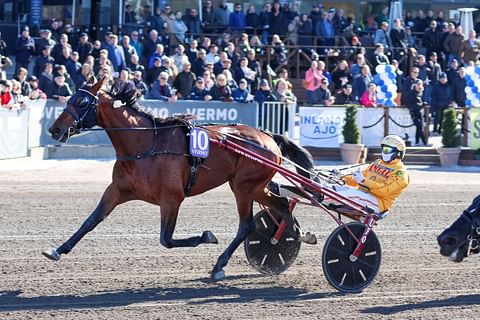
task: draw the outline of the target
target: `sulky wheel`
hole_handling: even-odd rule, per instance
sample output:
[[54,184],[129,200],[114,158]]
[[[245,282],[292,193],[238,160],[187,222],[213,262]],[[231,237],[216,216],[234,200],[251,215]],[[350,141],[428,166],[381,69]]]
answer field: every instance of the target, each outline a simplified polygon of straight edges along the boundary
[[257,213],[254,218],[255,224],[255,230],[244,240],[244,245],[246,256],[250,264],[257,270],[262,273],[272,275],[279,274],[285,271],[292,265],[296,258],[300,249],[301,244],[298,240],[299,236],[299,231],[297,227],[298,224],[295,218],[295,224],[288,223],[283,234],[280,238],[278,242],[272,241],[273,237],[279,228],[274,222],[270,216],[271,214],[280,224],[281,217],[286,215],[272,209],[268,209],[270,213],[265,208]]
[[326,241],[323,251],[322,258],[322,262],[323,270],[327,280],[333,287],[341,292],[348,293],[356,293],[360,292],[370,284],[374,279],[380,267],[381,259],[381,247],[378,239],[373,230],[368,234],[366,242],[357,260],[353,262],[350,260],[350,256],[355,250],[357,243],[347,230],[346,225],[359,240],[362,236],[365,225],[358,222],[352,222],[345,225],[340,226],[333,231]]

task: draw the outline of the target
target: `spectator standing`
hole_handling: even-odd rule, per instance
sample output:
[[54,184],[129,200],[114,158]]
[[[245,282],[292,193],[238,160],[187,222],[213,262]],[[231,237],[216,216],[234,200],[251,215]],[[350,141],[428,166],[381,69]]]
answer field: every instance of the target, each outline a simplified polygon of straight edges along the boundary
[[172,89],[168,83],[169,75],[165,72],[161,72],[159,75],[157,80],[153,83],[152,88],[148,95],[149,100],[150,99],[155,99],[163,101],[174,102],[177,100],[176,96],[172,94]]
[[299,34],[298,33],[300,26],[300,18],[299,16],[295,16],[288,26],[288,30],[287,37],[288,42],[293,45],[297,45],[298,43],[298,38]]
[[[319,39],[319,46],[333,46],[334,42],[335,30],[332,22],[329,18],[329,13],[325,11],[322,14],[321,19],[316,23],[315,28],[315,34]],[[325,49],[321,49],[321,52],[318,53],[322,54]]]
[[405,14],[405,16],[404,23],[405,27],[414,28],[415,24],[413,16],[411,10],[407,10]]
[[153,66],[154,62],[155,59],[158,58],[162,59],[165,55],[164,50],[164,46],[161,44],[157,44],[155,50],[149,58],[148,63],[148,68],[150,68]]
[[160,34],[164,32],[167,26],[167,25],[166,21],[162,18],[162,11],[160,7],[155,8],[155,14],[151,16],[147,22],[147,26],[159,32]]
[[458,71],[458,76],[453,80],[452,87],[453,100],[458,107],[464,107],[465,105],[466,95],[465,91],[466,83],[465,75],[466,77],[466,70],[464,67],[460,67]]
[[449,65],[449,67],[446,72],[447,74],[448,83],[449,83],[451,87],[456,77],[458,76],[458,71],[459,65],[457,59],[452,59],[452,60]]
[[136,18],[136,12],[135,12],[130,4],[126,4],[125,9],[125,23],[137,23]]
[[319,5],[317,4],[313,4],[312,9],[308,17],[311,21],[313,25],[313,28],[315,28],[317,24],[321,19],[322,21],[322,10],[321,10]]
[[139,38],[139,34],[138,31],[132,31],[130,36],[130,45],[135,49],[136,53],[139,57],[142,57],[142,44]]
[[86,84],[91,77],[94,77],[94,74],[93,69],[91,64],[85,63],[82,66],[79,76],[77,77],[75,85],[77,90],[79,89]]
[[9,104],[11,102],[12,98],[11,92],[10,88],[11,84],[9,80],[0,80],[0,107],[10,109]]
[[268,43],[269,36],[270,32],[270,19],[271,11],[272,7],[270,3],[268,3],[264,5],[263,10],[260,14],[259,17],[259,26],[261,30],[262,34],[261,35],[261,42],[264,43]]
[[300,19],[298,31],[298,44],[299,46],[303,46],[302,49],[303,51],[308,52],[312,49],[309,48],[311,47],[313,43],[312,38],[312,34],[314,30],[314,28],[312,22],[308,16],[307,14],[301,14]]
[[224,69],[226,70],[223,70],[222,74],[225,75],[227,82],[227,86],[229,86],[232,91],[238,87],[238,86],[237,82],[233,79],[232,72],[231,74],[230,70]]
[[215,8],[213,13],[214,17],[213,23],[217,28],[217,33],[223,33],[227,28],[229,24],[229,18],[230,12],[226,3],[226,0],[221,0],[217,8]]
[[67,61],[65,65],[67,72],[71,77],[74,83],[77,83],[77,79],[80,74],[82,66],[82,64],[77,60],[79,60],[79,56],[78,52],[75,51],[71,53],[70,57]]
[[75,32],[75,31],[71,24],[66,24],[64,30],[64,34],[66,34],[68,39],[67,43],[68,42],[71,45],[72,51],[77,49],[79,42],[79,38],[77,32]]
[[304,87],[305,88],[307,97],[307,104],[313,105],[314,101],[314,92],[318,89],[320,88],[321,81],[323,78],[322,72],[318,69],[318,61],[313,60],[310,67],[305,73],[304,84],[303,88]]
[[100,55],[100,51],[106,49],[102,49],[102,46],[100,41],[99,40],[95,40],[93,44],[93,48],[91,53],[90,55],[96,60],[98,60]]
[[288,85],[285,79],[279,78],[281,79],[278,79],[275,85],[275,89],[272,93],[272,96],[275,97],[275,101],[286,102],[296,102],[296,98],[292,91],[288,89]]
[[203,29],[206,34],[216,33],[216,30],[214,24],[214,14],[212,2],[211,0],[206,0],[208,1],[203,1],[202,12],[202,25]]
[[227,57],[231,61],[234,68],[235,70],[238,66],[239,58],[239,54],[236,52],[234,43],[233,42],[229,42],[227,45],[226,49]]
[[127,35],[123,35],[125,36],[122,36],[121,48],[122,48],[125,59],[126,65],[127,66],[131,63],[132,57],[132,55],[136,55],[136,51],[134,47],[131,45],[130,44],[130,37]]
[[0,80],[6,80],[7,78],[7,71],[13,64],[9,57],[5,56],[0,56]]
[[407,96],[405,98],[406,105],[409,110],[411,117],[416,129],[415,140],[415,144],[418,146],[421,140],[426,147],[427,143],[424,132],[423,127],[423,123],[421,111],[424,107],[424,103],[422,99],[423,93],[423,80],[417,79],[414,83],[412,90],[408,92]]
[[179,72],[174,81],[173,86],[176,89],[180,99],[186,99],[190,93],[195,83],[196,78],[195,74],[191,70],[191,66],[190,62],[186,61],[183,66],[183,71]]
[[[460,25],[456,27],[454,32],[450,33],[447,35],[443,44],[445,52],[448,54],[448,63],[449,65],[454,58],[458,61],[462,60],[461,59],[461,55],[462,45],[464,37],[462,32],[462,28]],[[450,77],[448,81],[451,81]]]
[[443,118],[443,113],[446,108],[453,102],[453,97],[451,88],[448,83],[447,74],[442,72],[439,77],[439,82],[433,86],[430,104],[432,111],[433,109],[434,119],[433,132],[441,133],[441,129]]
[[235,79],[238,83],[241,79],[245,79],[248,83],[249,88],[251,85],[255,80],[256,76],[256,72],[248,67],[248,59],[245,57],[240,59],[239,63],[239,67],[235,70]]
[[184,44],[185,42],[185,35],[188,30],[187,26],[182,18],[182,12],[178,10],[175,14],[175,17],[171,25],[173,35],[174,36],[170,38],[170,44],[173,48],[174,47],[178,46],[180,44]]
[[28,70],[29,64],[33,55],[35,54],[35,47],[34,38],[30,37],[28,25],[21,28],[21,33],[17,39],[14,47],[15,57],[15,71],[22,67]]
[[390,31],[390,34],[391,44],[393,48],[399,48],[394,50],[393,58],[397,60],[399,60],[407,53],[406,50],[408,46],[405,30],[402,25],[402,20],[398,18],[394,20],[394,24]]
[[219,53],[219,60],[218,62],[214,64],[214,74],[217,75],[223,72],[223,71],[225,67],[225,62],[228,58],[227,53],[223,51]]
[[209,48],[209,53],[206,55],[205,60],[205,64],[212,63],[210,64],[214,64],[219,61],[218,50],[218,46],[214,44],[211,44]]
[[229,27],[232,31],[233,34],[238,35],[244,32],[246,25],[246,17],[242,9],[242,4],[237,2],[234,6],[234,10],[229,16]]
[[423,40],[422,44],[426,49],[426,56],[429,58],[433,51],[438,53],[442,52],[442,45],[441,40],[443,35],[441,30],[439,31],[437,27],[437,22],[433,19],[430,24],[430,28],[428,28],[425,32],[423,36]]
[[113,68],[114,72],[118,72],[123,69],[126,68],[126,62],[124,52],[121,46],[118,45],[118,36],[113,34],[110,37],[109,44],[107,48],[108,52],[108,58],[112,63]]
[[284,35],[286,30],[286,26],[284,26],[285,20],[284,21],[285,18],[281,9],[281,6],[279,2],[274,2],[272,8],[271,12],[269,16],[269,34],[272,35]]
[[143,54],[143,63],[150,68],[152,67],[149,62],[150,62],[150,57],[154,54],[158,47],[157,47],[160,43],[163,46],[156,30],[152,29],[149,33],[148,39],[147,37],[144,42],[141,51],[142,56]]
[[[403,89],[401,100],[401,104],[403,105],[407,104],[405,99],[407,99],[408,95],[413,88],[414,85],[419,76],[419,69],[418,67],[415,67],[411,68],[410,73],[408,77],[404,78]],[[423,81],[422,83],[422,92],[423,90]]]
[[259,27],[259,15],[256,13],[254,4],[250,4],[248,7],[246,17],[246,21],[247,33],[251,35],[255,33],[255,32]]
[[344,9],[339,7],[338,11],[337,9],[333,18],[333,22],[335,30],[336,35],[341,35],[349,25],[349,23],[346,17],[345,18]]
[[473,29],[469,33],[468,39],[463,41],[462,44],[460,51],[463,64],[466,65],[471,61],[476,62],[480,51],[480,41],[476,39],[476,33]]
[[194,39],[190,41],[189,46],[186,50],[186,54],[188,58],[188,60],[192,63],[197,59],[198,51],[198,41],[195,39]]
[[45,93],[40,89],[38,83],[38,79],[36,76],[32,75],[33,76],[29,76],[28,81],[31,88],[31,91],[28,97],[32,100],[42,99],[46,99],[47,97]]
[[387,55],[389,56],[391,55],[391,51],[392,44],[389,33],[387,32],[389,27],[388,23],[386,22],[382,22],[382,23],[375,33],[374,39],[374,43],[375,45],[380,44],[382,44]]
[[146,82],[149,87],[151,87],[155,80],[156,81],[161,71],[161,68],[162,60],[159,56],[154,59],[154,63],[152,68],[148,68],[147,71],[146,78]]
[[425,31],[428,26],[423,10],[419,10],[417,11],[417,15],[414,19],[414,24],[413,31],[416,32],[421,33],[425,32]]
[[382,25],[382,23],[387,22],[389,21],[388,12],[389,12],[389,8],[388,6],[384,6],[380,14],[375,18],[375,23],[376,21],[377,25]]
[[188,15],[185,20],[186,27],[187,25],[188,32],[191,38],[198,37],[202,34],[202,23],[199,17],[196,9],[192,8],[190,11],[189,15]]
[[208,69],[203,72],[204,84],[205,88],[209,91],[214,87],[215,83],[215,78]]

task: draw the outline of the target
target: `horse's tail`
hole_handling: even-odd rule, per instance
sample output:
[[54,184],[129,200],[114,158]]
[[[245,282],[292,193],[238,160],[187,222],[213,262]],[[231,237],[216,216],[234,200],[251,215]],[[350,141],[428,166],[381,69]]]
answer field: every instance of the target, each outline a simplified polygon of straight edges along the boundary
[[276,143],[279,147],[283,155],[306,170],[303,170],[300,168],[296,167],[297,173],[301,175],[310,179],[311,177],[309,172],[313,173],[314,171],[314,161],[312,156],[308,150],[296,144],[283,135],[277,134],[273,134],[273,138]]

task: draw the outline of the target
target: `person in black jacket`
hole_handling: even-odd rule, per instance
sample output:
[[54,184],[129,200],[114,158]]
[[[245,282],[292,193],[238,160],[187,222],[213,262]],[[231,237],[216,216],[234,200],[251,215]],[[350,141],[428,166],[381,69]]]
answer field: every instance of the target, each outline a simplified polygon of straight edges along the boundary
[[209,91],[205,89],[205,83],[204,79],[200,77],[199,79],[198,77],[190,93],[186,99],[189,100],[204,101],[208,101],[212,99],[213,98],[209,95]]
[[421,111],[423,109],[424,105],[422,98],[424,88],[423,85],[423,80],[418,79],[414,82],[412,90],[408,92],[405,98],[405,103],[410,113],[413,122],[416,128],[415,142],[418,146],[421,139],[423,143],[426,147],[427,143],[423,128],[423,123]]
[[70,88],[65,82],[65,78],[63,74],[59,73],[55,73],[54,76],[54,82],[53,87],[52,94],[51,98],[55,99],[63,103],[66,103],[72,95],[72,92]]
[[15,55],[15,68],[16,72],[20,67],[22,67],[28,70],[28,67],[31,59],[35,52],[35,43],[33,38],[29,34],[29,30],[28,26],[24,26],[21,30],[21,34],[17,39],[14,47]]
[[337,92],[335,96],[335,104],[338,105],[346,105],[350,104],[357,103],[354,98],[352,94],[352,85],[350,84],[344,84],[342,87],[341,91]]
[[217,76],[217,77],[215,85],[210,89],[210,93],[209,94],[212,98],[212,100],[222,101],[226,102],[230,102],[233,101],[231,88],[227,85],[227,81],[225,75],[221,74]]
[[191,63],[189,62],[185,62],[183,66],[183,70],[176,77],[172,86],[176,89],[180,99],[186,99],[188,95],[189,95],[194,84],[196,79],[196,75],[191,71]]
[[431,100],[430,104],[433,111],[432,112],[434,115],[434,121],[433,132],[441,133],[441,127],[443,119],[443,113],[446,108],[452,103],[453,99],[452,91],[450,86],[447,82],[447,73],[441,73],[439,77],[439,82],[433,86],[431,96]]
[[466,76],[466,70],[464,67],[460,67],[458,71],[458,76],[453,80],[452,87],[453,101],[460,107],[464,107],[465,105],[466,95],[465,91],[466,83],[465,74]]

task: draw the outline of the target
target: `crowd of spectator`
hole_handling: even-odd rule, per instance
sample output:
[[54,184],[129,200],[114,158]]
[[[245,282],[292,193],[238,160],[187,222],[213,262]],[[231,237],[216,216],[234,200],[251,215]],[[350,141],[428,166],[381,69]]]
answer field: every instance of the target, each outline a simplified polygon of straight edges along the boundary
[[[465,66],[478,63],[480,43],[474,30],[466,30],[469,39],[464,40],[463,31],[458,21],[447,21],[442,11],[417,11],[415,16],[408,10],[404,19],[396,19],[391,27],[387,23],[388,7],[375,17],[370,17],[362,24],[346,16],[343,10],[314,5],[309,14],[299,13],[295,5],[282,5],[278,2],[268,3],[258,12],[253,4],[248,5],[245,12],[242,4],[236,2],[231,13],[225,1],[214,3],[209,0],[203,2],[202,21],[196,9],[189,9],[185,12],[173,11],[170,4],[154,10],[145,5],[136,11],[128,3],[125,10],[125,23],[144,25],[145,35],[135,29],[128,34],[105,33],[104,39],[91,40],[87,33],[76,32],[69,23],[64,26],[61,20],[54,20],[49,28],[40,30],[38,39],[33,38],[28,27],[23,27],[13,49],[15,60],[15,74],[13,79],[7,81],[5,72],[13,63],[2,51],[0,65],[0,104],[12,108],[18,106],[24,97],[35,99],[45,97],[65,101],[92,77],[109,77],[113,80],[133,81],[141,97],[171,102],[179,100],[256,101],[297,101],[288,77],[288,51],[286,45],[297,45],[312,56],[312,61],[302,81],[308,104],[326,105],[358,103],[366,107],[377,107],[376,87],[373,81],[377,65],[388,64],[396,65],[398,102],[413,109],[428,102],[435,120],[434,131],[441,132],[441,110],[451,105],[465,106]],[[329,69],[325,62],[325,47],[340,44],[343,49]],[[259,62],[268,49],[271,57],[267,66]],[[369,53],[362,43],[366,39],[376,48]],[[413,60],[404,59],[409,49],[415,49]],[[412,31],[422,38],[422,47],[418,46]],[[311,49],[314,42],[321,47],[316,50]],[[0,41],[0,50],[5,50],[5,44]]]

